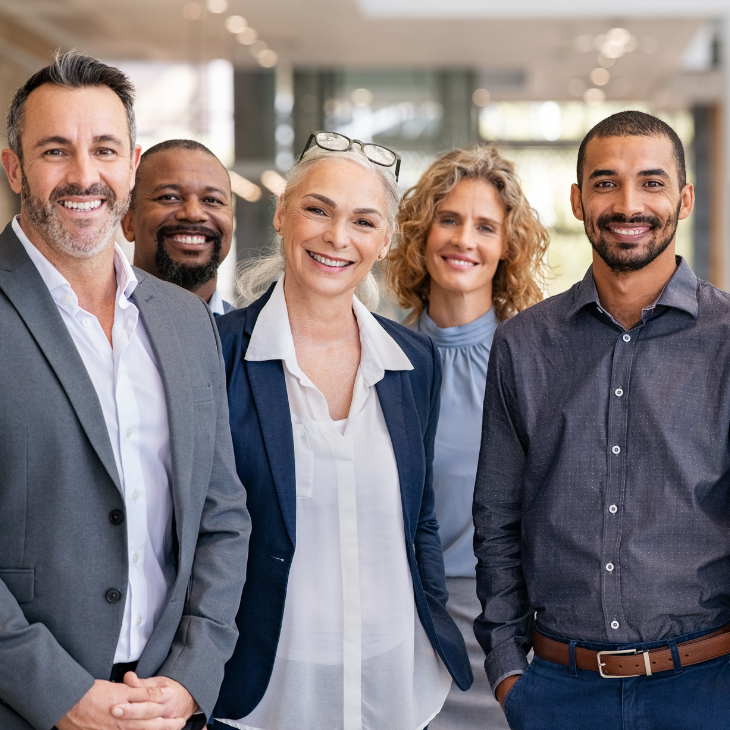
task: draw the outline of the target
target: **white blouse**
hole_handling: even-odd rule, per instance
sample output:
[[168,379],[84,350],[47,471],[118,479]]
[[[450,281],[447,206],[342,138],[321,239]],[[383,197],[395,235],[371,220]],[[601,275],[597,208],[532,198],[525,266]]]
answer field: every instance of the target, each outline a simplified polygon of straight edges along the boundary
[[352,306],[360,329],[361,355],[348,419],[335,422],[330,418],[326,400],[297,364],[281,278],[260,314],[246,354],[246,360],[282,360],[293,427],[296,477],[296,548],[290,572],[282,628],[272,675],[262,702],[246,718],[219,720],[242,730],[422,730],[440,710],[451,686],[451,677],[431,645],[417,615],[405,543],[399,479],[393,448],[375,387],[387,370],[409,370],[413,367],[403,351],[355,297]]

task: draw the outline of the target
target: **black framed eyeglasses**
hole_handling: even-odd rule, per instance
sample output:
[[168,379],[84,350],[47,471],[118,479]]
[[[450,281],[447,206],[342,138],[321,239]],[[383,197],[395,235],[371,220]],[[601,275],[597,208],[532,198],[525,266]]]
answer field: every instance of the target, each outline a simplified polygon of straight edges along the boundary
[[369,161],[384,167],[395,167],[394,173],[396,181],[398,181],[401,159],[400,155],[389,149],[380,145],[349,138],[341,133],[320,131],[311,134],[301,154],[297,160],[297,164],[301,161],[308,150],[314,144],[323,149],[329,151],[343,152],[349,150],[354,143],[358,144],[362,152]]

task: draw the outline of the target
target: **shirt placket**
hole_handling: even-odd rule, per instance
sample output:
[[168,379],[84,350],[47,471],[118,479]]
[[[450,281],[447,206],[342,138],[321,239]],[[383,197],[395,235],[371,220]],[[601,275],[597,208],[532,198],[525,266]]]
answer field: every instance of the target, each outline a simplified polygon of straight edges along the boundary
[[619,550],[621,539],[627,464],[628,402],[631,368],[640,328],[636,327],[629,332],[623,332],[619,335],[614,350],[608,400],[607,463],[608,464],[603,519],[604,528],[601,555],[601,574],[602,600],[606,633],[609,641],[621,643],[629,641],[628,632],[621,596]]

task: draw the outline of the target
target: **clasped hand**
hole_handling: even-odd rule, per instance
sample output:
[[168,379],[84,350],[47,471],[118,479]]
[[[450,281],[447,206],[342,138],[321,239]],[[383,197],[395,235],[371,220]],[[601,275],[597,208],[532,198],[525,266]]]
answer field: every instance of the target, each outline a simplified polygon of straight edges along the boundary
[[93,686],[84,696],[57,724],[58,730],[182,730],[188,718],[199,708],[190,693],[179,683],[166,677],[156,677],[141,679],[133,672],[126,672],[123,683],[114,683],[97,679]]

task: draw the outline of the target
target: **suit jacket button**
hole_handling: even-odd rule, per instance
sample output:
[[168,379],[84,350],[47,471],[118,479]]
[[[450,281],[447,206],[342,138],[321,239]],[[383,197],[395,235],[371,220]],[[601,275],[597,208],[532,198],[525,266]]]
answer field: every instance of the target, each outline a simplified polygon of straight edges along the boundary
[[116,526],[121,525],[124,521],[125,517],[123,511],[116,509],[110,512],[109,517],[111,523]]
[[106,592],[106,600],[112,604],[116,603],[120,600],[122,595],[120,591],[112,588]]

